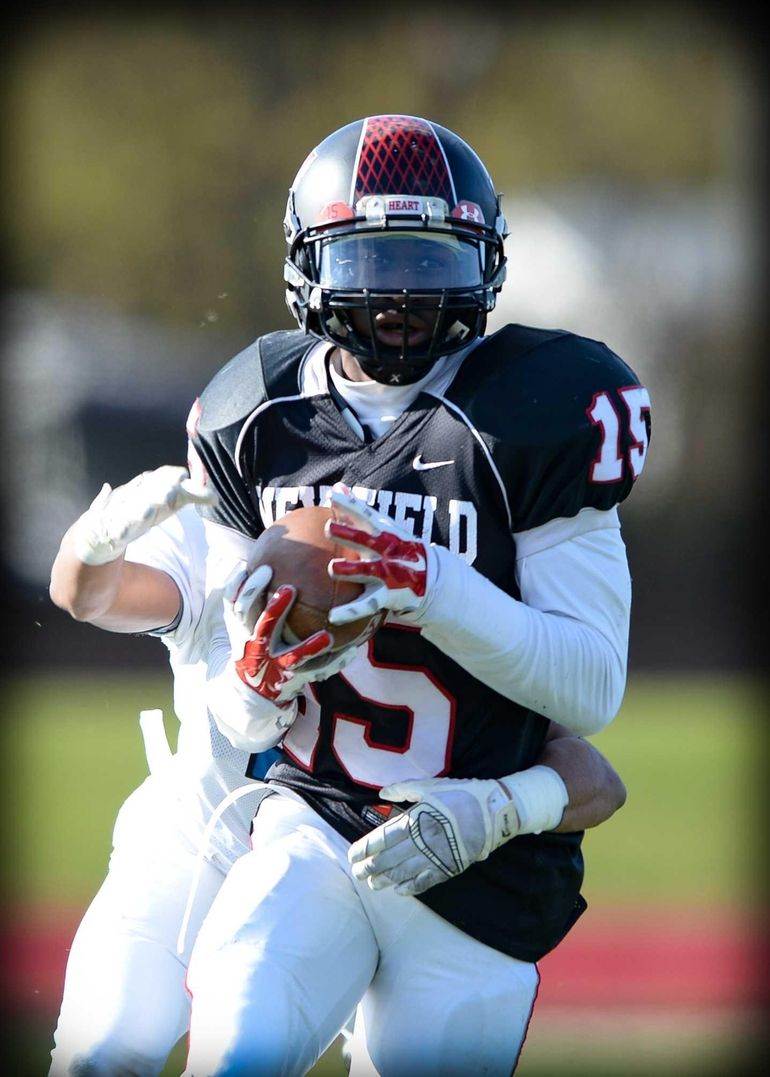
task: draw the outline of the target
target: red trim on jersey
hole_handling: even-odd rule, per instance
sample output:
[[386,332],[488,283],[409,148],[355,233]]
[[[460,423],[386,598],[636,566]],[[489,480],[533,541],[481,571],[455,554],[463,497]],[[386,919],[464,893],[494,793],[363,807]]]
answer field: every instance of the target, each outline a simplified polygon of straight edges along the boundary
[[[646,454],[648,447],[651,410],[651,403],[641,405],[638,410],[638,416],[640,423],[644,425],[646,430],[646,440],[642,441],[635,437],[633,428],[635,416],[632,410],[632,406],[626,394],[643,392],[649,400],[648,390],[642,385],[633,384],[618,388],[618,393],[626,409],[629,429],[629,443],[626,454],[633,478],[636,479],[641,472],[646,461]],[[639,465],[635,465],[633,455],[634,450],[639,454]]]
[[[287,754],[298,767],[308,773],[314,773],[317,754],[320,746],[320,732],[321,710],[315,686],[311,682],[307,686],[305,695],[298,697],[298,718],[288,731],[280,745],[281,750]],[[300,718],[309,722],[314,720],[316,724],[308,759],[300,758],[289,746],[294,728]]]
[[[374,668],[413,672],[424,675],[449,703],[449,725],[444,753],[444,765],[434,777],[442,777],[450,769],[457,712],[457,700],[436,677],[432,670],[420,664],[409,664],[402,662],[388,662],[374,658],[374,645],[377,640],[373,639],[368,642],[368,661]],[[411,749],[415,712],[405,703],[390,704],[362,694],[346,676],[344,670],[338,675],[346,680],[350,689],[363,701],[380,710],[391,710],[407,714],[408,727],[403,747],[397,747],[379,743],[366,733],[364,737],[366,744],[374,748],[397,754],[404,754]],[[371,727],[371,720],[336,712],[332,713],[330,748],[341,769],[354,785],[369,788],[379,788],[379,784],[370,784],[354,778],[339,756],[334,743],[334,735],[340,721],[346,721],[359,726]],[[415,631],[415,626],[386,625],[380,630]]]

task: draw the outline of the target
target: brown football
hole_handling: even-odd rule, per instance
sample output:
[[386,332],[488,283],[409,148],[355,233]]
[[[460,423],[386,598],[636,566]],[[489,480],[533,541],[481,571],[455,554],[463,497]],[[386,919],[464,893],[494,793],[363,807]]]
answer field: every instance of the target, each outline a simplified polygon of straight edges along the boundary
[[249,563],[250,571],[262,564],[270,565],[274,572],[267,590],[270,595],[282,584],[292,584],[297,590],[297,596],[287,616],[284,633],[287,642],[297,642],[324,628],[333,634],[335,651],[350,644],[380,625],[382,614],[360,619],[345,625],[333,626],[327,620],[330,608],[352,600],[362,592],[362,585],[328,576],[327,565],[332,558],[358,559],[358,553],[326,536],[324,527],[331,514],[326,507],[303,507],[293,510],[277,520],[262,533],[257,540]]

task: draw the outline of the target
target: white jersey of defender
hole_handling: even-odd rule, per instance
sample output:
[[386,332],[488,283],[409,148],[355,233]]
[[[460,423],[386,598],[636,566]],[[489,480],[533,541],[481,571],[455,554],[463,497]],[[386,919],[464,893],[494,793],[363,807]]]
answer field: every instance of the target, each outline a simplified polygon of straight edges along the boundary
[[[216,552],[209,547],[206,524],[191,505],[128,546],[125,558],[166,571],[178,587],[182,601],[180,617],[172,631],[158,632],[168,651],[174,679],[174,708],[180,723],[176,753],[169,762],[165,780],[178,801],[179,829],[198,851],[204,826],[227,794],[249,782],[244,776],[250,753],[234,748],[218,729],[206,706],[207,659],[214,636],[223,630],[222,593],[224,584],[236,565],[245,564],[250,541],[234,534],[223,539],[219,528]],[[207,856],[215,861],[223,856],[228,863],[249,849],[249,830],[256,803],[255,797],[243,796],[224,811],[212,834]]]
[[[162,635],[174,675],[174,703],[180,723],[177,752],[147,752],[152,772],[124,803],[115,822],[109,872],[80,924],[69,954],[62,1006],[56,1031],[50,1077],[70,1077],[86,1071],[94,1077],[130,1073],[136,1077],[157,1077],[170,1051],[188,1027],[190,1000],[185,981],[190,952],[200,926],[233,861],[250,848],[250,824],[262,785],[244,778],[249,753],[234,749],[216,728],[205,706],[206,655],[211,638],[221,626],[221,585],[249,545],[242,539],[240,551],[225,544],[217,557],[209,552],[204,523],[194,508],[187,508],[128,547],[127,558],[162,569],[174,579],[182,597],[181,615],[175,628]],[[225,795],[246,784],[256,789],[227,808],[205,842],[205,827]],[[176,952],[184,915],[188,916],[184,949]]]

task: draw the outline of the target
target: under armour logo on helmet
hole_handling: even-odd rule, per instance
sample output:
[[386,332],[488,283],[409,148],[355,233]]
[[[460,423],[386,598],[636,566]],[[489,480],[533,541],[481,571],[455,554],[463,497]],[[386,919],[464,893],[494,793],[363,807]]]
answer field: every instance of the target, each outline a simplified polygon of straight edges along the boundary
[[451,215],[456,218],[466,221],[472,221],[473,223],[484,224],[484,220],[483,213],[479,205],[476,203],[463,200],[458,203]]

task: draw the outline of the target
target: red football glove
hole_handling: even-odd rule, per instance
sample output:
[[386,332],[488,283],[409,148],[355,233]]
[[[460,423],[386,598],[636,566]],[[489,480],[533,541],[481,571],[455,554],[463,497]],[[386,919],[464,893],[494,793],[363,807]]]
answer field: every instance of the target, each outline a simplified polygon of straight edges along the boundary
[[312,659],[329,651],[333,645],[333,636],[324,629],[296,644],[287,644],[281,639],[285,621],[297,590],[289,585],[283,585],[270,597],[261,613],[255,616],[258,601],[273,573],[267,566],[261,566],[252,573],[242,571],[231,578],[225,591],[225,610],[230,605],[231,610],[226,615],[235,671],[242,682],[263,697],[280,706],[287,706],[309,681],[321,679],[331,674],[326,668],[313,663],[313,671],[303,673],[302,667]]
[[437,574],[437,558],[431,546],[417,539],[389,517],[380,514],[350,493],[335,487],[330,498],[334,518],[326,524],[327,535],[361,552],[362,560],[331,559],[328,569],[332,575],[364,585],[362,597],[331,609],[329,619],[332,624],[342,624],[386,610],[402,613],[418,610],[425,602],[429,588]]
[[296,644],[285,644],[281,634],[296,590],[290,586],[281,587],[265,602],[265,592],[272,576],[272,568],[260,565],[256,570],[236,569],[223,590],[226,665],[219,669],[220,648],[212,648],[207,681],[207,703],[219,730],[237,748],[248,751],[263,751],[277,743],[296,719],[298,712],[296,700],[307,684],[323,680],[342,670],[355,655],[356,648],[351,646],[332,653],[333,637],[328,631],[320,631]]

